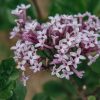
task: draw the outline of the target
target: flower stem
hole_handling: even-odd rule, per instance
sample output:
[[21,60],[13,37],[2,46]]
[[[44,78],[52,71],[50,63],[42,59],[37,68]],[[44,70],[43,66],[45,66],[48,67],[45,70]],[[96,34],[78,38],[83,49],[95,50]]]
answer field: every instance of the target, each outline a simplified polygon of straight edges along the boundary
[[37,15],[38,19],[42,19],[43,18],[42,15],[40,8],[38,4],[37,0],[32,0],[33,3],[36,9],[37,13]]

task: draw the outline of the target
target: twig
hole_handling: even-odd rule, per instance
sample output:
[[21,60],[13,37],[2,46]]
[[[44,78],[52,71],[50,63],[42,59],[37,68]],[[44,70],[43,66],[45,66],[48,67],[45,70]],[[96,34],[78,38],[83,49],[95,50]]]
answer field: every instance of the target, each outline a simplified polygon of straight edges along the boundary
[[37,0],[32,0],[33,3],[36,9],[37,13],[37,17],[40,19],[44,18],[42,16],[42,14],[40,8],[37,2]]
[[79,96],[80,96],[82,100],[87,100],[87,98],[83,90],[79,89],[77,91]]

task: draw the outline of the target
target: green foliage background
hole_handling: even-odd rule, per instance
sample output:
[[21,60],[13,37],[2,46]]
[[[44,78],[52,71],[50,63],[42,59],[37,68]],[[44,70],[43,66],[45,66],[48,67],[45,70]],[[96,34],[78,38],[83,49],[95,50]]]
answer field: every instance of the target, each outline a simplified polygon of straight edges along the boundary
[[[44,84],[43,88],[43,92],[39,94],[36,94],[33,98],[33,100],[100,100],[100,57],[95,64],[94,64],[90,67],[86,65],[86,62],[79,66],[79,69],[83,69],[85,70],[85,74],[83,78],[81,79],[80,79],[75,76],[72,77],[71,80],[61,79],[63,80],[55,81],[51,81]],[[16,65],[13,59],[11,58],[9,59],[8,59],[1,61],[0,66],[0,100],[24,100],[25,95],[26,91],[25,87],[21,84],[18,78],[20,74],[20,73],[15,67]],[[92,12],[90,13],[97,15],[99,18],[100,16],[100,0],[51,0],[50,2],[49,11],[48,9],[49,16],[53,16],[58,13],[59,14],[72,14],[83,13],[87,11]],[[15,8],[18,4],[24,3],[26,4],[31,3],[27,0],[0,0],[0,31],[6,31],[8,34],[8,31],[10,31],[15,23],[14,22],[14,16],[11,15],[11,10]],[[28,10],[28,14],[33,18],[37,18],[38,19],[38,13],[34,5]],[[0,46],[0,52],[9,53],[9,56],[13,55],[7,51],[9,51],[9,50],[5,48],[5,50],[2,49],[2,45],[3,45],[1,41]],[[45,21],[42,18],[38,20],[40,21]],[[9,35],[7,34],[6,34],[7,36]]]

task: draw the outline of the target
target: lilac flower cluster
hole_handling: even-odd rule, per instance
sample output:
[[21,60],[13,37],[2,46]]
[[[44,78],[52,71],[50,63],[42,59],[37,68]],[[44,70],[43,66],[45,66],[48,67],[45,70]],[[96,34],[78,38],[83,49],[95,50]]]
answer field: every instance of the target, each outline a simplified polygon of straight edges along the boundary
[[[27,9],[31,6],[29,5],[25,6],[23,3],[21,6],[17,6],[16,10],[11,11],[13,12],[11,13],[18,17],[17,18],[16,22],[17,26],[15,26],[11,33],[11,37],[10,38],[18,37],[18,40],[15,47],[14,45],[12,48],[14,51],[15,56],[14,57],[15,60],[18,64],[18,68],[22,70],[24,72],[26,68],[27,67],[28,67],[34,72],[35,72],[46,69],[45,68],[44,66],[48,67],[52,72],[52,75],[55,75],[60,78],[64,78],[69,79],[71,75],[75,73],[79,78],[82,78],[84,71],[78,71],[77,69],[79,64],[84,60],[88,60],[88,65],[91,65],[100,55],[100,44],[99,40],[100,34],[99,36],[100,28],[100,21],[98,17],[87,12],[83,14],[71,15],[57,15],[53,17],[49,17],[49,22],[41,24],[36,21],[38,20],[33,20],[29,17],[27,17],[26,13],[26,9]],[[37,53],[38,51],[42,52],[42,50],[45,54],[45,50],[48,54],[53,55],[49,58],[50,57],[43,57]],[[47,64],[45,64],[47,58],[48,60]]]

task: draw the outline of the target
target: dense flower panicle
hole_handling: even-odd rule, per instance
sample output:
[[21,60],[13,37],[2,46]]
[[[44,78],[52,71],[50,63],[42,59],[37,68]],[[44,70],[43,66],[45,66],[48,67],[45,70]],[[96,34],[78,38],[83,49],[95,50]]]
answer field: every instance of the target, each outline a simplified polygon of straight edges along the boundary
[[[28,18],[26,14],[26,9],[30,7],[30,5],[26,6],[22,4],[22,5],[17,7],[17,9],[12,11],[12,14],[16,15],[18,18],[16,21],[17,26],[15,26],[11,33],[11,37],[9,38],[15,38],[13,37],[18,36],[19,40],[17,41],[16,46],[11,47],[14,51],[15,57],[14,55],[15,60],[18,64],[18,68],[19,68],[24,72],[26,68],[27,67],[28,67],[34,72],[41,71],[39,70],[45,69],[45,63],[47,58],[49,59],[47,65],[49,69],[49,65],[52,72],[52,75],[55,75],[60,78],[64,78],[69,79],[71,74],[75,74],[80,78],[82,78],[84,71],[78,71],[77,69],[79,64],[82,63],[82,60],[89,60],[88,65],[90,65],[96,61],[96,60],[100,55],[100,43],[99,39],[100,35],[99,36],[100,28],[100,21],[98,17],[87,12],[83,14],[71,15],[57,15],[53,17],[49,17],[49,22],[42,24],[38,23],[37,20],[33,20]],[[43,57],[37,53],[40,52],[44,51],[44,54],[46,50],[51,56],[52,57]]]
[[15,47],[14,45],[11,49],[14,50],[14,54],[15,54],[14,58],[15,60],[18,64],[17,68],[22,69],[20,70],[25,71],[25,70],[28,65],[30,69],[32,69],[33,72],[41,71],[40,70],[42,66],[42,61],[41,63],[39,59],[41,59],[39,55],[37,55],[36,51],[38,50],[36,49],[35,49],[31,42],[27,41],[18,40]]

